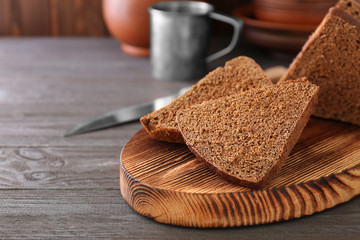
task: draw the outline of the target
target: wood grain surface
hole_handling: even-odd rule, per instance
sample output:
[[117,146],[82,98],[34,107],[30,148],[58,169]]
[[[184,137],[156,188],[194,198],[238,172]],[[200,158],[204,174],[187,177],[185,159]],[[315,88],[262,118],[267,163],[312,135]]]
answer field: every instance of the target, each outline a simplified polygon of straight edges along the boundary
[[[99,131],[63,139],[62,135],[67,128],[79,121],[93,115],[168,95],[189,84],[152,81],[150,74],[149,59],[130,57],[120,51],[118,42],[109,38],[0,38],[0,215],[0,239],[115,239],[138,240],[170,239],[209,240],[258,239],[301,240],[305,239],[322,240],[336,240],[343,239],[357,240],[360,233],[360,196],[318,214],[278,223],[236,228],[205,229],[177,227],[165,224],[160,224],[137,213],[128,205],[120,193],[119,178],[119,158],[121,150],[128,140],[141,129],[141,124],[137,122]],[[242,46],[231,54],[210,64],[211,69],[224,64],[226,60],[241,54],[253,57],[263,67],[287,63],[250,46]],[[225,44],[221,42],[214,47],[222,48]]]
[[313,118],[309,122],[298,142],[286,162],[277,178],[260,190],[254,190],[231,184],[217,176],[196,159],[194,155],[187,149],[186,145],[161,142],[151,139],[143,129],[139,132],[127,143],[122,152],[120,165],[120,186],[122,195],[133,209],[143,215],[163,223],[192,227],[219,227],[244,226],[276,222],[313,214],[347,201],[360,194],[360,127],[333,121]]
[[102,14],[102,0],[13,0],[0,0],[0,36],[109,36],[109,33],[105,25]]

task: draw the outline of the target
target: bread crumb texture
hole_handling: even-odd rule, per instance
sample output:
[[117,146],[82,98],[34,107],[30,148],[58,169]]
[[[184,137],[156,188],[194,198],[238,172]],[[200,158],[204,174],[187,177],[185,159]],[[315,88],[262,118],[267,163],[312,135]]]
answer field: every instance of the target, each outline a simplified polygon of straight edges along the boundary
[[[340,9],[335,9],[329,13],[322,23],[313,34],[301,52],[291,65],[288,72],[283,79],[293,79],[305,76],[313,83],[320,86],[319,103],[313,115],[324,118],[333,119],[360,125],[360,40],[359,25],[357,26],[349,23],[349,21],[359,24],[360,22],[348,15]],[[357,10],[352,9],[348,9],[349,12],[357,12]],[[351,5],[351,1],[343,1]]]
[[297,123],[311,100],[318,91],[318,87],[307,81],[300,80],[287,82],[274,86],[251,90],[246,92],[225,97],[218,100],[210,101],[178,111],[177,120],[184,139],[190,149],[194,149],[201,158],[220,171],[241,180],[256,182],[261,180],[279,160],[290,137]]
[[250,89],[263,86],[272,85],[271,81],[265,74],[261,67],[256,64],[255,61],[247,57],[241,56],[226,63],[224,67],[220,67],[211,72],[196,84],[188,91],[183,95],[173,101],[165,107],[149,114],[143,117],[141,121],[150,135],[155,131],[163,133],[158,135],[153,138],[161,137],[157,140],[171,141],[171,138],[166,136],[168,132],[177,133],[181,136],[177,126],[176,117],[177,111],[186,107],[204,102],[213,99],[215,99],[236,93],[246,91]]

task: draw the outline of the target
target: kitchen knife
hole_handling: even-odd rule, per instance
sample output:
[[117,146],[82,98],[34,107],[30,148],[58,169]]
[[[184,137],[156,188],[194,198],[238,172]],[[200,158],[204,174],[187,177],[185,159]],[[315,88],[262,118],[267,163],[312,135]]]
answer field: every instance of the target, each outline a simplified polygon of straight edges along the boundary
[[151,101],[130,106],[106,113],[94,116],[79,122],[66,131],[63,136],[65,137],[98,130],[111,127],[132,121],[137,120],[141,117],[151,112],[161,108],[167,105],[174,99],[181,95],[191,88],[190,86],[181,89],[176,93],[171,95],[155,99]]
[[[167,105],[174,99],[183,94],[192,87],[190,86],[182,88],[179,92],[172,95],[155,99],[151,101],[127,107],[123,108],[110,112],[98,115],[82,121],[78,123],[66,131],[63,136],[65,137],[93,131],[102,129],[118,125],[132,121],[137,120],[141,117],[151,112],[161,108]],[[275,66],[267,69],[265,71],[269,78],[275,83],[279,80],[282,75],[286,72],[287,68],[280,66]]]

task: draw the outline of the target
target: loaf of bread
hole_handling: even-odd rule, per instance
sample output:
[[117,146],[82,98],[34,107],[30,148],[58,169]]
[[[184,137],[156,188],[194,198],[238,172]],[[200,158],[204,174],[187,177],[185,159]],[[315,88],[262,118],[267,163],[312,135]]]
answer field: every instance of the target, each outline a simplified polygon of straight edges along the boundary
[[[333,119],[355,124],[360,125],[360,36],[359,5],[357,1],[342,1],[338,4],[343,8],[331,8],[321,23],[316,30],[310,37],[290,66],[287,72],[279,82],[289,79],[294,79],[305,76],[313,83],[320,86],[319,99],[319,103],[313,115],[324,118]],[[354,17],[349,14],[354,14]]]
[[234,59],[226,63],[224,67],[220,67],[210,73],[201,80],[183,95],[173,101],[167,106],[149,114],[141,118],[140,120],[144,127],[151,137],[157,140],[162,141],[184,143],[183,139],[178,129],[176,118],[177,111],[191,105],[198,104],[208,100],[215,99],[235,93],[242,92],[254,88],[270,85],[272,85],[271,81],[265,74],[261,67],[250,58],[241,56]]
[[211,100],[198,105],[192,106],[178,111],[177,118],[178,125],[185,142],[198,159],[202,161],[219,175],[231,182],[247,187],[258,188],[262,187],[275,177],[298,139],[317,103],[317,95],[319,88],[305,79],[295,81],[288,81],[281,84],[254,89],[215,100]]

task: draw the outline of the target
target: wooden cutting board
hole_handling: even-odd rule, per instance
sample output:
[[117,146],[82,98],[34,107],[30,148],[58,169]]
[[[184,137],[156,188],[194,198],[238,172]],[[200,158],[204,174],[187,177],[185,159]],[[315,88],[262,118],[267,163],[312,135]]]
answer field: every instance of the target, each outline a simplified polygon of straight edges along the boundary
[[120,164],[120,186],[123,197],[132,208],[139,213],[156,221],[169,224],[192,227],[219,227],[242,226],[268,223],[297,218],[327,209],[344,202],[348,201],[360,193],[360,127],[334,121],[311,118],[277,178],[261,190],[254,190],[234,185],[220,178],[198,161],[185,145],[160,142],[151,139],[145,131],[141,130],[133,136],[123,149]]

